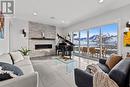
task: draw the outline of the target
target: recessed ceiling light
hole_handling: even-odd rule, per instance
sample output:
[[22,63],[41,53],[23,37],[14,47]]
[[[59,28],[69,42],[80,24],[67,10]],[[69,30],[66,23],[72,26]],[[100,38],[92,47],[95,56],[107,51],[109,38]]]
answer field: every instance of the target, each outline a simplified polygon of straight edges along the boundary
[[37,16],[37,13],[35,12],[32,14],[35,16]]
[[60,22],[65,23],[65,21],[63,20]]
[[105,1],[103,0],[99,0],[99,3],[103,3]]
[[50,17],[50,19],[55,19],[55,17]]

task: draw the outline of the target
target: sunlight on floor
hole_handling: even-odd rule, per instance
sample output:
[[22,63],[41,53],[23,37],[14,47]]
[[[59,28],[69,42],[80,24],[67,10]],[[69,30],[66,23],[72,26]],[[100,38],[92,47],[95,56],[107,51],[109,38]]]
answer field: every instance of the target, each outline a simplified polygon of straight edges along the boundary
[[71,57],[76,61],[77,61],[77,68],[79,68],[85,70],[88,65],[93,64],[97,64],[99,62],[97,61],[92,60],[88,59],[87,59],[80,57],[76,56]]

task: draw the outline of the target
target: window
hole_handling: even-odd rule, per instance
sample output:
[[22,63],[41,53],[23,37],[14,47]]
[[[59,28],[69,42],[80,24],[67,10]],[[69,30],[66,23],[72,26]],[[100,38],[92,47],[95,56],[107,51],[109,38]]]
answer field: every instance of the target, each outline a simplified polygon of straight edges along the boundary
[[84,30],[80,31],[80,53],[83,54],[81,53],[87,54],[88,48],[88,30]]
[[79,53],[79,32],[74,32],[73,35],[73,43],[75,44],[74,48],[74,52],[77,53]]
[[91,57],[98,58],[105,58],[109,57],[112,53],[117,53],[118,37],[118,24],[114,23],[112,24],[110,24],[101,26],[94,28],[83,30],[79,32],[74,32],[73,35],[73,43],[75,44],[74,51],[76,53],[80,53],[81,56],[85,53],[90,56],[91,55],[93,56]]
[[99,49],[100,45],[100,28],[93,28],[89,30],[89,47],[98,47]]
[[86,47],[87,45],[87,38],[88,40],[87,35],[87,30],[83,30],[85,31],[80,31],[80,45],[81,47],[84,46]]
[[117,32],[118,30],[118,25],[114,23],[115,24],[104,25],[106,26],[101,26],[101,30],[102,44],[102,48],[105,48],[106,50],[106,56],[108,56],[113,53],[117,53],[117,48],[118,40],[117,42],[118,36]]

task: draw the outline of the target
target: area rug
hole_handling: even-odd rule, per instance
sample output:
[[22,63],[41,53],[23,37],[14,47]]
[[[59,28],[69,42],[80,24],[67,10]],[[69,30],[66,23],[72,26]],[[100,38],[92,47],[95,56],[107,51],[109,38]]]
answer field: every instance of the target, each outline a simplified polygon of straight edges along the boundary
[[39,74],[40,79],[39,82],[39,87],[76,87],[74,80],[74,74],[72,73],[66,73],[65,68],[65,64],[61,62],[57,61],[59,62],[54,61],[56,60],[52,58],[51,59],[43,60],[32,60],[32,62],[35,72],[36,70]]

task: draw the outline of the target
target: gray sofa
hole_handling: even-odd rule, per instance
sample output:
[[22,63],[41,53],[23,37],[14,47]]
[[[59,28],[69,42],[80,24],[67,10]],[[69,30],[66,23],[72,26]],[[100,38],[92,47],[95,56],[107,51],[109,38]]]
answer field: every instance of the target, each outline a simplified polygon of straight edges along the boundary
[[[98,64],[101,69],[105,72],[108,73],[109,77],[116,82],[119,86],[120,87],[130,87],[130,58],[126,59],[121,60],[117,65],[116,64],[112,70],[108,69],[109,68],[105,65],[105,61],[107,61],[102,59],[99,60],[99,64]],[[93,87],[93,76],[87,72],[79,69],[75,69],[75,82],[77,86],[78,87]]]
[[[3,81],[0,81],[0,87],[38,87],[38,73],[34,71],[32,64],[29,57],[27,58],[27,57],[14,63],[14,65],[18,67],[22,70],[24,75],[20,76],[16,78],[11,79]],[[12,62],[12,58],[11,58],[10,54],[6,53],[7,54],[0,55],[0,62],[3,62],[13,64]]]

